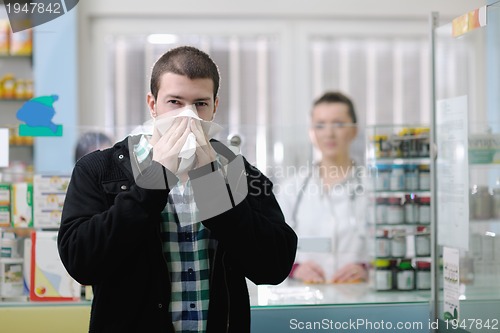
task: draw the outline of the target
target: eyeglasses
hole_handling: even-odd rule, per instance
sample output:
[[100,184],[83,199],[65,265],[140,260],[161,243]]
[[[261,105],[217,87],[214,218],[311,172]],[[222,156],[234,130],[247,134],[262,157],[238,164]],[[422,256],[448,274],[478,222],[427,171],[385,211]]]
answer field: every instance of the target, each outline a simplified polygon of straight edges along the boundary
[[313,123],[312,125],[312,129],[317,130],[324,130],[328,128],[330,128],[334,130],[339,129],[349,128],[353,128],[357,127],[357,123],[347,123],[339,122],[336,122],[332,123]]

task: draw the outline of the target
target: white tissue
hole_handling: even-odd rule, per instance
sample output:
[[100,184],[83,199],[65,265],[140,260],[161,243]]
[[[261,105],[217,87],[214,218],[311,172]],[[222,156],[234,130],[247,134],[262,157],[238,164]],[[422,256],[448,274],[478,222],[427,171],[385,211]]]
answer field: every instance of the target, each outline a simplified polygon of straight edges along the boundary
[[196,138],[193,133],[189,133],[183,146],[180,151],[179,156],[180,160],[178,168],[178,173],[183,173],[186,171],[190,170],[193,166],[195,162],[196,142]]
[[[154,119],[154,127],[158,130],[161,135],[164,135],[172,125],[175,118],[182,117],[187,117],[196,119],[200,121],[203,131],[209,140],[219,132],[222,128],[219,124],[209,121],[202,120],[193,110],[196,106],[192,106],[188,107],[185,107],[178,110],[166,113]],[[197,143],[195,135],[191,132],[189,133],[183,146],[180,151],[179,156],[180,160],[178,169],[176,174],[181,174],[192,169],[196,161],[196,155],[195,157]]]

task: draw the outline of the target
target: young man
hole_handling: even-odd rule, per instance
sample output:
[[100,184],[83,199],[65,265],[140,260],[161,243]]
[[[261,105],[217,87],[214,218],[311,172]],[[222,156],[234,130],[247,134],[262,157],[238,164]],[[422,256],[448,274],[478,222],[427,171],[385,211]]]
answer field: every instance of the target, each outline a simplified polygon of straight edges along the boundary
[[[80,283],[93,286],[94,296],[91,312],[90,332],[250,332],[250,307],[245,277],[257,284],[278,284],[286,278],[294,262],[297,240],[296,235],[286,223],[272,191],[272,184],[261,172],[219,142],[208,139],[199,119],[188,117],[172,118],[172,125],[164,134],[155,126],[152,136],[129,137],[111,148],[86,155],[75,166],[65,201],[58,240],[60,256],[69,273]],[[182,108],[191,107],[203,121],[211,121],[216,111],[218,102],[219,73],[217,67],[207,54],[193,47],[178,47],[164,54],[156,63],[152,71],[150,92],[146,97],[152,116],[156,119],[174,114]],[[179,154],[190,133],[196,138],[195,161],[188,170],[180,171]]]

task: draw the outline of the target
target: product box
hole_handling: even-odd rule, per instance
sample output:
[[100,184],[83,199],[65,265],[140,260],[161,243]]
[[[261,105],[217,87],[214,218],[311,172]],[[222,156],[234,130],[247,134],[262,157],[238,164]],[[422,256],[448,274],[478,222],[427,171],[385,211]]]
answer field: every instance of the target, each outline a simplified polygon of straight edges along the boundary
[[0,206],[9,206],[10,204],[10,184],[0,183]]
[[14,227],[33,227],[33,186],[31,183],[27,183],[15,183],[11,185],[11,225]]
[[55,228],[59,227],[61,219],[62,211],[68,185],[70,180],[70,176],[60,176],[34,175],[34,226],[37,228]]
[[8,55],[9,53],[10,25],[8,20],[6,19],[0,19],[0,55]]
[[500,135],[496,134],[470,134],[468,140],[468,156],[470,164],[500,164]]
[[23,259],[1,258],[0,261],[0,297],[18,297],[23,295]]
[[17,258],[21,257],[19,251],[19,239],[15,238],[6,238],[2,237],[1,239],[0,237],[0,258]]
[[0,228],[3,227],[9,227],[10,225],[10,184],[4,184],[0,183]]
[[14,33],[10,30],[10,55],[27,56],[32,54],[32,29],[28,29]]
[[73,279],[67,272],[61,261],[58,251],[57,244],[57,231],[34,231],[31,235],[31,250],[30,279],[29,288],[31,301],[79,301],[81,294],[81,285]]
[[23,247],[23,276],[24,292],[25,296],[30,294],[30,290],[29,285],[30,287],[31,273],[31,259],[32,243],[31,238],[24,238]]
[[39,192],[49,192],[62,193],[66,193],[70,180],[70,175],[34,175],[34,181]]
[[10,206],[0,206],[0,228],[3,227],[8,227],[11,225],[10,210],[11,210]]

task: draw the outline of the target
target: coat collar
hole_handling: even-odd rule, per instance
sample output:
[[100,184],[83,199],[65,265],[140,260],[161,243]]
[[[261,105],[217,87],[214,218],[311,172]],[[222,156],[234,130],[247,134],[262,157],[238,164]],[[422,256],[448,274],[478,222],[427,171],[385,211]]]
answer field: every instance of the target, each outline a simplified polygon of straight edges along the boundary
[[[140,139],[140,135],[136,136],[129,136],[114,145],[113,159],[126,171],[129,177],[133,178],[133,173],[132,168],[130,162],[129,141],[132,143],[138,143]],[[215,151],[219,154],[223,156],[230,162],[237,156],[228,147],[217,140],[211,138],[210,142]]]

